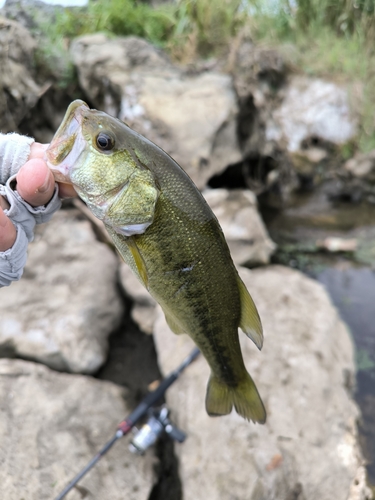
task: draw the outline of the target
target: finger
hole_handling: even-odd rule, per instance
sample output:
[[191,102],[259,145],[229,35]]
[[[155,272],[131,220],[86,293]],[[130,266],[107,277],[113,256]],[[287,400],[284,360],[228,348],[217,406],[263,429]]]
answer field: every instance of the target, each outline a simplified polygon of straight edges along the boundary
[[17,175],[17,190],[21,197],[31,205],[36,207],[47,204],[49,202],[53,195],[55,183],[52,173],[48,168],[45,162],[40,159],[31,159],[20,169]]
[[2,196],[0,196],[0,208],[5,209],[9,209],[9,205],[10,206],[7,200]]
[[3,212],[2,208],[0,208],[0,252],[4,252],[12,247],[16,239],[17,233],[15,227],[8,217]]
[[30,151],[29,160],[38,158],[39,159],[43,159],[45,155],[45,152],[49,145],[50,144],[43,144],[36,142],[35,142],[30,146]]

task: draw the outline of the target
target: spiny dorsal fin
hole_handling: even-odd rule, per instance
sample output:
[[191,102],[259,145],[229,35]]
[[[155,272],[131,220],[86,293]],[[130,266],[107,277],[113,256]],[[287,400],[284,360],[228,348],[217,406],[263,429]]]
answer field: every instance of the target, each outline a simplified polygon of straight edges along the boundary
[[263,343],[263,332],[261,323],[258,312],[254,303],[246,287],[240,277],[238,275],[238,283],[240,295],[241,303],[241,317],[239,326],[244,332],[255,344],[261,350]]

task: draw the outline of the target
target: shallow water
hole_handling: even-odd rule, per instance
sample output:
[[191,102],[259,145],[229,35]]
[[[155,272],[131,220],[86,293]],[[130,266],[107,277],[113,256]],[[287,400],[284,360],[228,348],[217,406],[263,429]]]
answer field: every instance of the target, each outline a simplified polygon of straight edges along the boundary
[[342,317],[349,327],[354,339],[356,348],[357,374],[357,382],[356,399],[361,408],[363,419],[360,424],[361,442],[364,453],[368,463],[368,474],[370,482],[375,486],[375,271],[368,268],[351,268],[343,269],[331,267],[318,274],[317,279],[324,284],[331,296],[333,302],[339,310]]
[[[355,396],[363,415],[359,424],[360,436],[363,452],[368,463],[367,470],[370,485],[375,486],[375,206],[368,204],[332,203],[327,195],[330,186],[325,185],[313,193],[297,195],[290,206],[282,211],[263,209],[263,216],[271,236],[280,247],[274,257],[274,261],[300,269],[324,284],[334,303],[351,332],[356,350],[357,376],[357,387]],[[358,245],[357,250],[351,254],[323,252],[317,249],[317,242],[333,236],[348,239],[356,238]]]

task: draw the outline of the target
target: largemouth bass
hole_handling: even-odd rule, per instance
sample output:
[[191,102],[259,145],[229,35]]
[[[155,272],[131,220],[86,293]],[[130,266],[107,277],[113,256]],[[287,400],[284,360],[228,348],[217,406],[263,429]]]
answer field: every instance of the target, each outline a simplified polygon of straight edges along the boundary
[[71,104],[46,153],[47,162],[58,181],[72,183],[78,194],[95,216],[103,221],[118,251],[163,309],[169,326],[175,334],[187,333],[195,342],[209,363],[211,370],[206,396],[206,411],[211,416],[230,414],[233,406],[242,417],[261,423],[265,423],[266,413],[255,385],[244,365],[238,335],[238,326],[261,348],[263,340],[262,327],[256,308],[232,261],[226,241],[216,218],[197,188],[179,165],[160,148],[118,120],[102,112],[90,109],[83,101],[76,100]]

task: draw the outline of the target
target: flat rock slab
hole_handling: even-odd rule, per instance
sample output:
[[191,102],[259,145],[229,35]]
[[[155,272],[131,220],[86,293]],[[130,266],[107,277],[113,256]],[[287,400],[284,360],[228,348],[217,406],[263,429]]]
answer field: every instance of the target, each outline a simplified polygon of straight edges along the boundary
[[[129,411],[123,400],[123,389],[109,382],[100,381],[86,376],[57,373],[39,364],[18,360],[1,359],[0,364],[0,498],[8,500],[53,500],[74,477],[115,433],[117,425]],[[92,500],[147,500],[154,480],[153,467],[154,459],[151,454],[144,457],[133,456],[128,449],[128,439],[123,437],[79,484],[80,490],[75,489],[66,496],[70,500],[81,500],[86,497]]]
[[[206,386],[209,376],[209,367],[202,356],[183,375],[177,384],[169,390],[167,397],[176,424],[188,434],[186,443],[176,446],[179,457],[184,500],[290,500],[363,500],[372,496],[365,483],[365,469],[358,445],[356,423],[359,413],[350,393],[354,377],[353,347],[347,330],[321,285],[298,272],[278,265],[254,271],[240,268],[240,274],[255,300],[264,326],[265,342],[262,352],[258,352],[252,342],[240,332],[240,338],[245,362],[263,398],[268,414],[267,423],[263,426],[247,422],[234,413],[226,417],[212,418],[207,416],[204,406]],[[167,373],[177,365],[192,348],[192,343],[186,335],[174,336],[167,326],[161,313],[154,327],[159,362],[163,373]]]
[[105,361],[107,352],[107,339],[117,326],[122,318],[124,311],[117,287],[118,260],[112,251],[104,244],[97,240],[89,222],[85,220],[77,220],[75,211],[70,210],[57,213],[49,223],[39,228],[34,241],[29,247],[29,255],[24,275],[20,281],[0,290],[0,356],[16,356],[41,362],[55,369],[63,371],[89,373],[95,372]]

